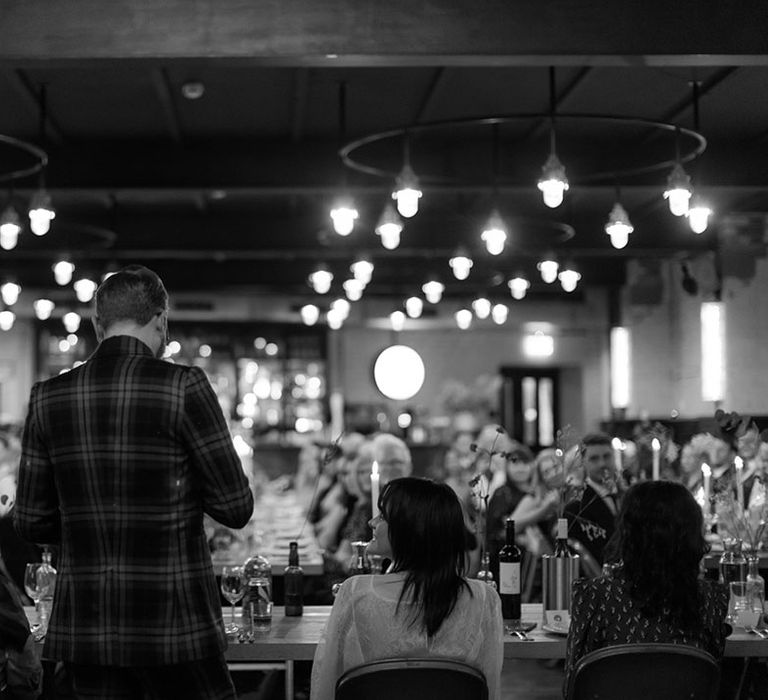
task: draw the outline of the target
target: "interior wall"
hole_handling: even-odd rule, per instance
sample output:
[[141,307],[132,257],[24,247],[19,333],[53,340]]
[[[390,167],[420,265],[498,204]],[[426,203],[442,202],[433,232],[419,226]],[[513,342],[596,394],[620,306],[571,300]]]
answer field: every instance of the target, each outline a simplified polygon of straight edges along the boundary
[[27,319],[18,319],[11,330],[0,333],[0,422],[19,422],[24,420],[32,384],[34,380],[35,337],[33,321]]

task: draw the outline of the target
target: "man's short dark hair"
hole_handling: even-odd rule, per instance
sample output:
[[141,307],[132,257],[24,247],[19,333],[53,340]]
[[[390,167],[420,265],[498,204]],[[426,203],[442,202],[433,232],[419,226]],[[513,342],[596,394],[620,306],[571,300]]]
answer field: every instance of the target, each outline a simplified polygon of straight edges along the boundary
[[589,433],[583,436],[580,446],[580,452],[583,456],[588,446],[612,446],[612,442],[610,436],[604,433],[598,432],[593,433]]
[[107,329],[116,322],[125,321],[132,321],[143,327],[157,314],[168,309],[168,294],[158,275],[148,268],[138,265],[131,265],[108,277],[96,290],[96,317],[102,328]]

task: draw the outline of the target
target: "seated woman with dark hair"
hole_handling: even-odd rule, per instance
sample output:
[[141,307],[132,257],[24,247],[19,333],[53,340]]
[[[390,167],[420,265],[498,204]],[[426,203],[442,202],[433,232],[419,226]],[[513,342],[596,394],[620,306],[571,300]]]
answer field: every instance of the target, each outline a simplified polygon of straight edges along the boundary
[[617,529],[608,547],[609,559],[619,562],[612,576],[574,581],[571,608],[571,622],[566,651],[565,690],[576,664],[587,653],[605,647],[629,643],[674,643],[698,647],[721,659],[730,627],[725,623],[729,594],[724,585],[700,578],[700,561],[709,548],[703,536],[703,519],[701,509],[687,489],[680,484],[666,481],[652,481],[635,484],[626,494],[618,518]]
[[369,575],[354,576],[343,583],[339,590],[325,631],[316,651],[312,673],[311,700],[333,700],[336,681],[347,670],[366,662],[383,659],[432,656],[460,660],[478,667],[486,676],[490,700],[499,700],[503,650],[503,625],[498,594],[494,589],[478,581],[465,579],[464,523],[461,506],[454,492],[448,486],[417,477],[392,480],[383,490],[379,499],[380,515],[370,521],[375,533],[367,551],[393,560],[390,573],[375,576]]

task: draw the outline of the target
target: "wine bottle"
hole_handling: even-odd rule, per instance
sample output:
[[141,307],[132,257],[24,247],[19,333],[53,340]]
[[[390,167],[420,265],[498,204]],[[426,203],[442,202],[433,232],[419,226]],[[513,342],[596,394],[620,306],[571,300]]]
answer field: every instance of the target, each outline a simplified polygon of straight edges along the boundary
[[515,521],[509,517],[506,521],[506,543],[499,552],[499,591],[502,609],[502,615],[505,620],[519,621],[521,617],[521,570],[522,552],[515,542]]
[[554,548],[553,556],[557,558],[563,558],[571,556],[567,542],[568,534],[568,520],[565,518],[559,518],[557,521],[557,527],[556,540]]
[[298,542],[289,542],[289,554],[288,565],[285,569],[284,574],[285,604],[285,616],[302,616],[303,612],[303,571],[299,563]]

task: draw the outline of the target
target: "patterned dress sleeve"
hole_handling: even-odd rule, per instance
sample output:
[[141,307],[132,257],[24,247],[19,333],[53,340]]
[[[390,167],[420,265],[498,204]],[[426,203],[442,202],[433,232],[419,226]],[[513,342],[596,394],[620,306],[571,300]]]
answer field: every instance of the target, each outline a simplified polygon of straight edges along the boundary
[[581,658],[591,651],[591,624],[597,611],[597,601],[592,581],[588,579],[580,579],[573,582],[571,604],[571,621],[567,641],[563,693],[566,697],[571,677],[576,665]]

